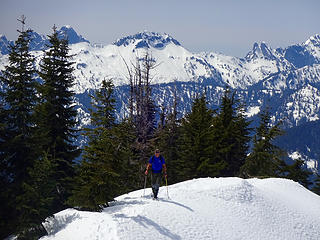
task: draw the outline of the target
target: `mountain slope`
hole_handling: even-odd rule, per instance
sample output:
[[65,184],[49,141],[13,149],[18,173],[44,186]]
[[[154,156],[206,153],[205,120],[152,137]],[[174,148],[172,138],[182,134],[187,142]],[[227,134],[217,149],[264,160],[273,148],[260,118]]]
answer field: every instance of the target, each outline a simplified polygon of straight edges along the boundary
[[44,240],[73,239],[76,233],[78,239],[88,240],[95,239],[164,239],[222,239],[267,239],[288,239],[292,240],[301,239],[315,240],[320,238],[320,197],[314,194],[295,182],[283,179],[253,179],[245,180],[238,178],[207,178],[183,182],[169,187],[170,200],[167,196],[166,188],[162,187],[159,194],[160,201],[151,200],[149,196],[151,189],[145,189],[146,197],[140,197],[145,192],[141,190],[118,197],[111,207],[107,208],[101,213],[82,212],[70,209],[58,213],[45,225],[51,234],[40,239]]
[[296,68],[300,68],[308,65],[319,64],[320,62],[320,34],[315,34],[317,35],[312,36],[305,42],[301,44],[298,44],[290,46],[284,49],[277,49],[277,51],[282,52],[282,53],[286,59],[292,63]]
[[[73,54],[75,83],[73,89],[77,95],[75,99],[78,112],[79,128],[90,125],[89,113],[88,108],[90,104],[89,94],[99,87],[103,79],[112,78],[116,88],[117,116],[120,120],[127,112],[126,106],[129,95],[127,65],[132,71],[137,60],[141,59],[148,50],[158,65],[151,73],[153,88],[153,99],[158,106],[162,105],[168,109],[172,106],[174,92],[176,91],[179,102],[178,108],[181,116],[190,110],[193,97],[202,92],[206,93],[210,107],[215,109],[220,103],[221,94],[226,85],[236,90],[239,97],[246,103],[248,116],[257,119],[257,114],[266,107],[270,107],[273,123],[283,120],[285,130],[302,124],[320,119],[320,35],[311,36],[305,43],[293,45],[283,49],[279,48],[274,50],[264,42],[254,43],[251,51],[243,58],[239,58],[211,52],[207,53],[193,53],[184,48],[178,41],[169,35],[145,31],[118,39],[114,43],[104,46],[91,44],[69,26],[65,26],[58,30],[60,37],[68,36],[70,45],[70,54]],[[33,40],[31,44],[32,53],[36,58],[36,68],[39,69],[40,61],[48,39],[37,33],[33,33]],[[0,36],[0,48],[4,55],[0,55],[0,72],[8,63],[8,46],[13,42],[8,40],[4,36]],[[305,149],[305,145],[285,149],[292,152],[298,149]],[[308,146],[311,150],[300,153],[310,157],[310,152],[317,151]],[[80,147],[86,142],[82,139],[78,141]]]
[[[86,42],[89,43],[89,41],[85,39],[80,35],[78,35],[74,29],[70,26],[67,25],[62,27],[58,30],[57,31],[59,39],[68,39],[69,44],[74,44],[82,42]],[[47,49],[47,45],[49,44],[49,41],[47,37],[38,33],[34,31],[30,33],[31,39],[30,45],[29,47],[31,51],[36,51],[43,50]],[[9,53],[9,45],[13,45],[15,41],[9,41],[4,35],[0,35],[0,52],[3,56]]]

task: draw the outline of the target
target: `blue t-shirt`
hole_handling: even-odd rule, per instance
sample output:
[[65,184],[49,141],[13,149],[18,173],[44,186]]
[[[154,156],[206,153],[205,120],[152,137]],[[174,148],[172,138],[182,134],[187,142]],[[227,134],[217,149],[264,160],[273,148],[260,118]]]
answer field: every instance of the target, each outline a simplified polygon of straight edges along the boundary
[[165,162],[164,158],[160,155],[159,157],[153,156],[150,158],[149,163],[152,164],[152,171],[155,173],[160,173],[162,170],[162,165],[166,163]]

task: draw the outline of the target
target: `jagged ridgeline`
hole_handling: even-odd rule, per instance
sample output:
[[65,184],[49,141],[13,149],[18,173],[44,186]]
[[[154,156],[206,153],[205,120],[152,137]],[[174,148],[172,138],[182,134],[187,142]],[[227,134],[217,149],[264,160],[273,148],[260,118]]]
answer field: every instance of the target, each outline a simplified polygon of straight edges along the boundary
[[[70,47],[70,54],[74,55],[74,67],[75,85],[73,89],[76,94],[76,100],[78,107],[79,128],[90,125],[88,108],[90,104],[89,94],[99,87],[103,79],[112,78],[115,85],[115,94],[117,101],[117,118],[123,118],[127,113],[127,103],[129,94],[128,79],[128,69],[148,50],[158,65],[152,72],[152,96],[159,109],[164,105],[168,110],[172,105],[173,97],[175,90],[178,97],[178,109],[181,117],[190,110],[192,98],[200,93],[206,93],[208,103],[210,107],[217,108],[223,89],[227,85],[236,90],[238,95],[247,106],[247,116],[254,118],[266,106],[270,107],[273,122],[284,121],[283,127],[289,130],[291,138],[286,140],[284,146],[292,153],[296,152],[305,156],[305,160],[311,160],[315,163],[319,161],[318,148],[307,142],[315,142],[315,134],[309,134],[309,141],[293,141],[300,138],[298,131],[290,130],[303,125],[306,133],[313,131],[309,122],[317,123],[320,118],[320,36],[316,35],[309,38],[306,42],[282,48],[273,49],[264,42],[253,43],[253,49],[243,58],[234,57],[212,52],[198,53],[193,53],[184,48],[181,43],[168,34],[162,34],[146,31],[119,39],[108,45],[97,44],[91,43],[76,32],[70,26],[66,26],[57,31],[60,37],[68,36]],[[39,60],[48,38],[33,31],[33,39],[31,43],[31,48],[36,59],[36,67],[39,68]],[[8,46],[13,43],[1,34],[0,41],[0,70],[3,70],[8,61]],[[79,139],[79,145],[84,145],[83,141]],[[317,168],[317,164],[313,164],[312,168]]]

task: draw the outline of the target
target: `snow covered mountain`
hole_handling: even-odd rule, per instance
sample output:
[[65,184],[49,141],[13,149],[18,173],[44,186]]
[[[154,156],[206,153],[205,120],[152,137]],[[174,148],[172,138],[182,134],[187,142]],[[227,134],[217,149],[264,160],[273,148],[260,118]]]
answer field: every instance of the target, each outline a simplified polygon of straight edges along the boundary
[[[89,41],[85,39],[80,35],[77,34],[74,29],[70,26],[64,26],[57,30],[58,36],[60,39],[65,38],[63,39],[68,39],[69,44],[73,44],[82,42],[86,42],[89,43]],[[46,36],[38,34],[37,32],[33,32],[31,33],[31,37],[30,50],[33,51],[42,50],[46,49],[49,42]],[[0,35],[0,52],[3,56],[9,53],[9,45],[13,45],[15,43],[12,41],[7,39],[4,35]]]
[[192,180],[176,184],[168,187],[169,199],[166,187],[161,187],[159,193],[159,201],[151,200],[151,189],[135,191],[118,197],[115,202],[110,203],[111,207],[105,209],[100,213],[87,212],[68,209],[55,214],[55,218],[49,218],[45,225],[49,234],[40,240],[59,240],[74,239],[75,233],[78,240],[105,239],[137,240],[142,239],[179,239],[192,240],[217,239],[215,240],[251,239],[268,240],[272,239],[309,240],[320,239],[320,197],[293,181],[282,179],[253,179],[245,180],[238,178],[207,178]]
[[[128,78],[127,66],[132,68],[135,61],[143,56],[148,50],[158,65],[152,72],[153,95],[156,103],[168,107],[172,106],[173,91],[177,91],[180,102],[178,108],[182,115],[190,109],[192,98],[199,91],[206,92],[209,103],[213,109],[217,107],[224,87],[228,85],[236,90],[248,107],[247,114],[255,120],[259,111],[267,106],[271,107],[274,122],[285,120],[284,128],[298,127],[309,122],[320,120],[320,36],[316,34],[303,43],[290,46],[286,48],[273,49],[264,42],[254,43],[251,51],[243,58],[239,58],[211,52],[207,53],[193,53],[186,49],[175,39],[171,35],[145,31],[121,38],[108,45],[94,45],[75,32],[71,26],[64,26],[58,32],[61,37],[68,36],[71,52],[74,56],[75,68],[74,74],[76,83],[74,87],[78,108],[80,127],[89,124],[88,108],[90,104],[89,94],[99,87],[104,78],[112,78],[116,87],[118,117],[125,115],[128,96]],[[34,32],[31,47],[36,58],[36,66],[39,67],[40,58],[47,42],[47,38]],[[320,150],[311,148],[302,144],[298,145],[291,144],[288,150],[308,156],[313,152],[313,160],[320,161]],[[0,71],[8,62],[8,45],[13,43],[1,35],[0,40]],[[305,149],[311,149],[308,153]]]
[[284,49],[277,49],[277,51],[282,53],[288,61],[290,61],[296,68],[300,68],[309,65],[315,64],[319,64],[320,62],[320,35],[316,34],[316,35],[311,37],[305,42],[301,44],[297,44],[292,46],[290,46]]
[[117,40],[113,44],[119,47],[120,46],[127,46],[133,44],[134,44],[136,49],[141,48],[151,48],[161,49],[165,48],[168,44],[172,43],[178,46],[182,45],[176,40],[169,35],[167,34],[161,34],[153,32],[144,31],[136,34],[135,35],[127,36]]
[[4,35],[0,35],[0,53],[4,55],[9,53],[9,46],[13,44],[13,41],[8,41],[7,39]]

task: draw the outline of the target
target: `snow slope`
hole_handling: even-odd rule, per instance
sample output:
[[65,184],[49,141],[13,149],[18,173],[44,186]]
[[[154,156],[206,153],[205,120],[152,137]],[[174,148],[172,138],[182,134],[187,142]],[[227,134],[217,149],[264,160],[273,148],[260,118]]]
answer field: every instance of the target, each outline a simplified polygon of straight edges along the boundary
[[99,213],[82,212],[70,209],[57,213],[54,219],[49,221],[46,225],[51,235],[41,238],[41,240],[76,239],[90,240],[95,239],[192,239],[267,239],[293,239],[313,240],[320,239],[320,198],[300,185],[290,180],[280,179],[253,179],[245,180],[238,178],[207,178],[192,180],[169,186],[169,200],[167,196],[166,187],[162,187],[159,193],[160,201],[151,200],[150,196],[151,190],[146,188],[146,196],[142,197],[144,191],[140,190],[118,197],[112,206]]

